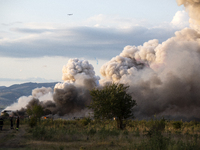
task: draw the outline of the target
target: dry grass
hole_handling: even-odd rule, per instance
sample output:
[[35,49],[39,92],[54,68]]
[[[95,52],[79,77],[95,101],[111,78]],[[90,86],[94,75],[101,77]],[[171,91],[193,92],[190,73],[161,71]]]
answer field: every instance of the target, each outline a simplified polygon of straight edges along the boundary
[[200,149],[200,122],[182,122],[181,126],[175,127],[176,121],[164,121],[164,127],[163,122],[154,120],[146,121],[144,120],[140,121],[134,120],[127,121],[127,125],[125,130],[117,130],[115,121],[109,121],[103,122],[88,120],[81,120],[67,121],[65,120],[42,120],[36,127],[32,128],[28,126],[28,120],[21,121],[21,123],[19,131],[9,129],[9,122],[5,123],[4,130],[3,132],[0,132],[0,149],[6,149],[10,150],[14,148],[16,149],[39,150],[85,150],[83,149],[91,150],[96,149],[94,150],[111,149],[115,150],[140,149],[156,149],[160,148],[165,149],[179,149],[180,146],[184,149]]

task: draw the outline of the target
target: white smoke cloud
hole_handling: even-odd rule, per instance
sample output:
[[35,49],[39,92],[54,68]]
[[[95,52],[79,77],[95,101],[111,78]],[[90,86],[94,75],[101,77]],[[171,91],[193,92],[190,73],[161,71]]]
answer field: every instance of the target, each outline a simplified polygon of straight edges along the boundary
[[186,11],[188,11],[189,12],[190,20],[191,27],[198,31],[199,33],[200,31],[200,0],[177,0],[178,5],[184,5],[186,9]]
[[98,80],[101,79],[97,76],[95,76],[95,74],[94,69],[92,65],[88,63],[89,62],[84,60],[80,60],[76,58],[74,59],[70,59],[67,64],[68,65],[63,66],[63,69],[62,70],[63,74],[62,79],[65,81],[76,81],[77,75],[82,76],[80,75],[85,76],[89,76],[87,77],[94,79],[94,80]]
[[33,97],[38,99],[42,102],[51,101],[53,101],[53,97],[52,96],[53,92],[52,88],[48,87],[48,88],[43,87],[41,88],[37,88],[32,91],[32,95]]
[[37,88],[32,90],[32,95],[28,96],[23,96],[18,99],[18,101],[10,106],[6,107],[5,110],[11,110],[15,111],[16,110],[20,110],[22,108],[26,108],[26,107],[30,101],[34,99],[38,99],[40,102],[44,102],[51,101],[53,102],[52,90],[49,86],[49,88],[41,87],[43,88]]
[[178,11],[173,18],[171,22],[171,24],[175,27],[176,27],[180,29],[182,29],[186,27],[189,27],[189,23],[188,20],[189,22],[189,17],[187,12],[185,11]]
[[93,67],[89,62],[84,60],[80,60],[76,58],[74,59],[69,59],[67,65],[63,66],[62,73],[63,71],[62,79],[64,82],[64,83],[62,86],[60,83],[56,85],[55,89],[56,88],[64,88],[64,84],[65,85],[67,81],[67,83],[74,83],[80,85],[84,85],[83,81],[85,81],[85,79],[90,79],[94,81],[95,87],[98,83],[98,79],[99,81],[100,77],[95,75],[95,72]]
[[19,98],[18,101],[10,106],[6,107],[5,110],[10,110],[14,111],[19,110],[24,107],[26,107],[26,105],[34,98],[31,96],[27,96],[29,97],[23,96]]
[[103,76],[114,81],[118,81],[119,80],[124,76],[128,75],[129,74],[136,74],[134,73],[138,71],[136,70],[140,70],[146,67],[150,64],[155,61],[156,58],[155,53],[155,49],[158,45],[158,40],[151,40],[149,41],[144,43],[143,46],[137,46],[139,47],[133,46],[126,46],[120,55],[112,59],[104,65],[102,66],[101,71],[102,76]]

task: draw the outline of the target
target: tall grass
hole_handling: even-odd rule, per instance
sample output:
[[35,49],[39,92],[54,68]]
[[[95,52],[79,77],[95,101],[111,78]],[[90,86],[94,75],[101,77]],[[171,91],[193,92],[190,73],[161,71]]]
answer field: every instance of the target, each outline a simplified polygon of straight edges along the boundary
[[[176,149],[174,150],[184,149],[188,150],[189,149],[195,150],[196,149],[200,149],[200,123],[196,121],[187,122],[179,121],[173,121],[165,120],[164,118],[160,120],[156,119],[146,120],[127,120],[125,130],[118,130],[116,127],[116,122],[112,120],[103,121],[97,120],[92,120],[88,118],[77,120],[64,120],[60,119],[56,120],[49,119],[43,120],[34,127],[33,128],[29,127],[27,130],[29,134],[29,139],[36,141],[53,142],[64,142],[66,145],[61,144],[60,149],[68,149],[72,148],[66,143],[74,142],[79,143],[73,146],[80,149],[120,149],[153,150],[167,150]],[[29,123],[25,120],[20,123],[27,124]]]

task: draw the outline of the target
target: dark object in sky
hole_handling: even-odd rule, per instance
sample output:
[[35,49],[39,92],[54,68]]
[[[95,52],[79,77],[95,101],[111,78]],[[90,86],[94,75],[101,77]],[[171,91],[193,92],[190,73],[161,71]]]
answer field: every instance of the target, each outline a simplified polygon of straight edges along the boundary
[[68,16],[72,16],[74,14],[68,14]]

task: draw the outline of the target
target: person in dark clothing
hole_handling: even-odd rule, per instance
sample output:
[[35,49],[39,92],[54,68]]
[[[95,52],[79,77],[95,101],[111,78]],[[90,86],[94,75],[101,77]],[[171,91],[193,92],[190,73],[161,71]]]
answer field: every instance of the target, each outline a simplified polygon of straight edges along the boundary
[[13,129],[13,117],[12,116],[10,117],[11,129]]
[[16,130],[20,129],[19,128],[19,115],[16,120]]
[[2,130],[3,126],[3,119],[4,118],[0,117],[0,130]]

